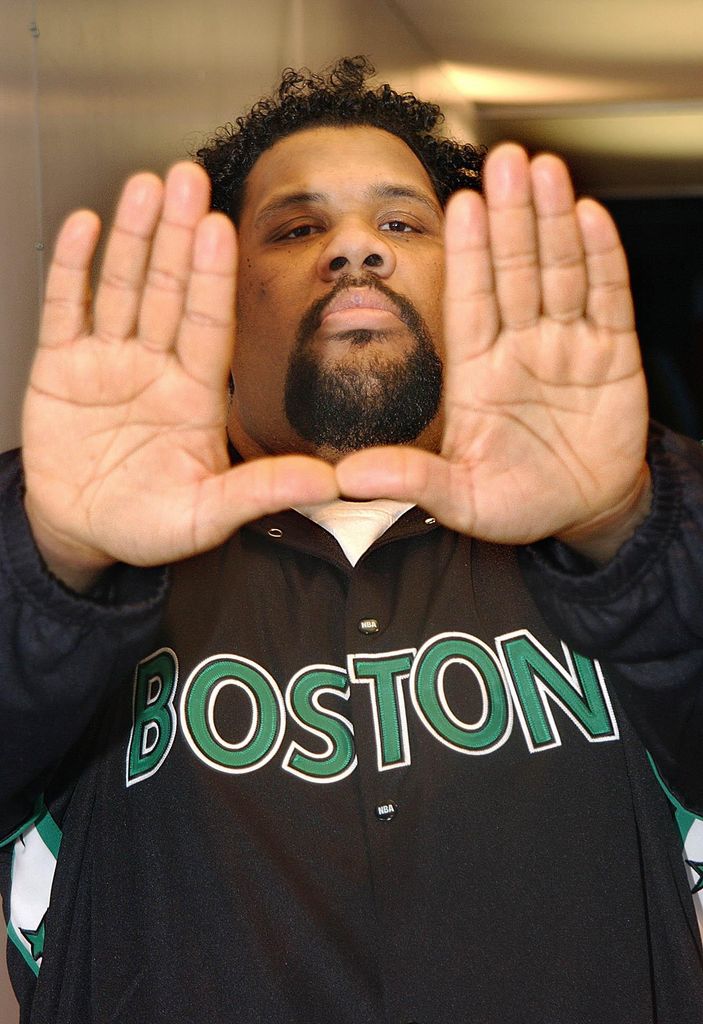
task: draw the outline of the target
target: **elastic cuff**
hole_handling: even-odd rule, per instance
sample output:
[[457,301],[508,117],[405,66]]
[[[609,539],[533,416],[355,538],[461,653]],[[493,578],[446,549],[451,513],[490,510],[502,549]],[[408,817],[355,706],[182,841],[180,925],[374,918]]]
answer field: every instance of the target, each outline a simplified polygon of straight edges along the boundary
[[4,493],[0,501],[0,562],[6,566],[8,574],[16,591],[43,615],[75,624],[79,621],[102,621],[135,617],[140,618],[164,601],[168,590],[170,575],[167,567],[140,568],[119,564],[110,569],[88,594],[79,594],[69,589],[49,572],[35,544],[24,506],[24,490],[20,460],[9,471]]
[[682,514],[682,487],[675,456],[663,442],[665,435],[661,427],[653,423],[650,429],[647,458],[652,474],[653,499],[649,515],[608,563],[599,567],[555,538],[548,538],[520,550],[521,565],[528,576],[534,580],[539,575],[541,585],[548,586],[552,594],[571,603],[585,604],[617,599],[636,585],[660,562],[680,526]]

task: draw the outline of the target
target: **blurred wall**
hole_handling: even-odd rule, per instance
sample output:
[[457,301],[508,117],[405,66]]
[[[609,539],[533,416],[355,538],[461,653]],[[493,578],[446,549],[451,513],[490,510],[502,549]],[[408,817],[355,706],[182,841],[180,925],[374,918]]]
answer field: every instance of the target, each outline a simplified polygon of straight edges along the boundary
[[[341,55],[365,52],[375,59],[379,70],[413,64],[428,57],[390,6],[376,0],[209,0],[33,0],[0,0],[0,75],[0,156],[3,187],[0,193],[0,293],[2,305],[0,320],[0,451],[18,444],[21,399],[35,343],[43,278],[54,236],[66,212],[87,204],[109,219],[122,180],[130,171],[147,167],[159,172],[191,150],[216,127],[232,119],[276,83],[281,68],[289,64],[319,67]],[[0,969],[0,1022],[14,1024],[17,1013],[4,969]]]
[[2,367],[0,376],[0,449],[17,442],[17,424],[18,409],[36,333],[39,283],[43,253],[35,247],[41,243],[41,221],[37,175],[35,60],[36,41],[30,31],[33,4],[27,0],[0,0],[4,6],[0,36],[0,64],[3,82],[0,91],[0,235],[2,239],[2,257],[0,261],[0,301],[2,305],[0,320],[0,356]]

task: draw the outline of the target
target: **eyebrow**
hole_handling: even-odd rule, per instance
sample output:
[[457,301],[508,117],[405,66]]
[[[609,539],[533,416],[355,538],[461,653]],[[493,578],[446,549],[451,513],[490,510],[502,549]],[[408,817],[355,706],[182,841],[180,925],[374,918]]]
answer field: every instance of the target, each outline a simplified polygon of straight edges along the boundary
[[[254,223],[255,228],[269,220],[279,213],[296,206],[322,204],[330,201],[330,195],[326,193],[306,191],[298,191],[279,196],[273,199],[263,207],[256,217]],[[438,202],[433,200],[423,191],[412,186],[389,183],[379,183],[369,186],[365,191],[365,195],[370,199],[409,199],[419,202],[429,209],[434,215],[441,215],[441,208]]]
[[405,198],[412,199],[421,203],[427,207],[435,214],[441,213],[441,208],[438,202],[432,198],[425,192],[411,186],[401,185],[397,185],[390,183],[383,183],[371,186],[368,191],[371,197],[383,199],[392,198]]
[[273,199],[263,207],[255,219],[254,226],[267,221],[280,212],[292,207],[302,205],[324,203],[329,197],[323,193],[301,191],[283,195]]

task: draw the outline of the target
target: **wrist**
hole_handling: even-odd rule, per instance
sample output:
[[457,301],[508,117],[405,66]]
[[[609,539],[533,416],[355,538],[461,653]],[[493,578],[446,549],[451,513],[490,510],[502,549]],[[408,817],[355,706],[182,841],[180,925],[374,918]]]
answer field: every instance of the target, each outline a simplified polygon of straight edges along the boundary
[[25,495],[25,510],[35,545],[48,571],[63,584],[77,593],[85,593],[95,585],[103,574],[115,561],[107,556],[65,537],[58,531],[46,524],[34,508],[30,498]]
[[623,544],[633,536],[636,530],[647,517],[651,509],[652,499],[651,473],[648,466],[645,462],[635,485],[625,498],[613,508],[608,510],[589,522],[561,532],[555,538],[598,565],[603,565],[612,559]]

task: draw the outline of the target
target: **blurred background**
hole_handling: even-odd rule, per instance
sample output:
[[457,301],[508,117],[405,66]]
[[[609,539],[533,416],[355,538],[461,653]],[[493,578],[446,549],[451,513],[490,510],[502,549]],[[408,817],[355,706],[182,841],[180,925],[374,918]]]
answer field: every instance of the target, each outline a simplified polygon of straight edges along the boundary
[[[284,65],[322,67],[343,54],[369,54],[381,79],[444,105],[448,133],[487,145],[512,137],[534,150],[549,148],[567,157],[579,192],[595,195],[609,206],[620,228],[630,262],[642,346],[655,417],[691,436],[703,437],[703,3],[698,0],[383,0],[55,0],[0,0],[0,161],[2,180],[0,195],[0,302],[0,450],[18,444],[21,398],[35,342],[44,276],[56,230],[68,210],[87,205],[109,218],[124,176],[141,167],[163,172],[170,163],[193,151],[216,127],[231,120],[274,86]],[[5,976],[0,976],[0,1022],[14,1024],[18,1016]]]

